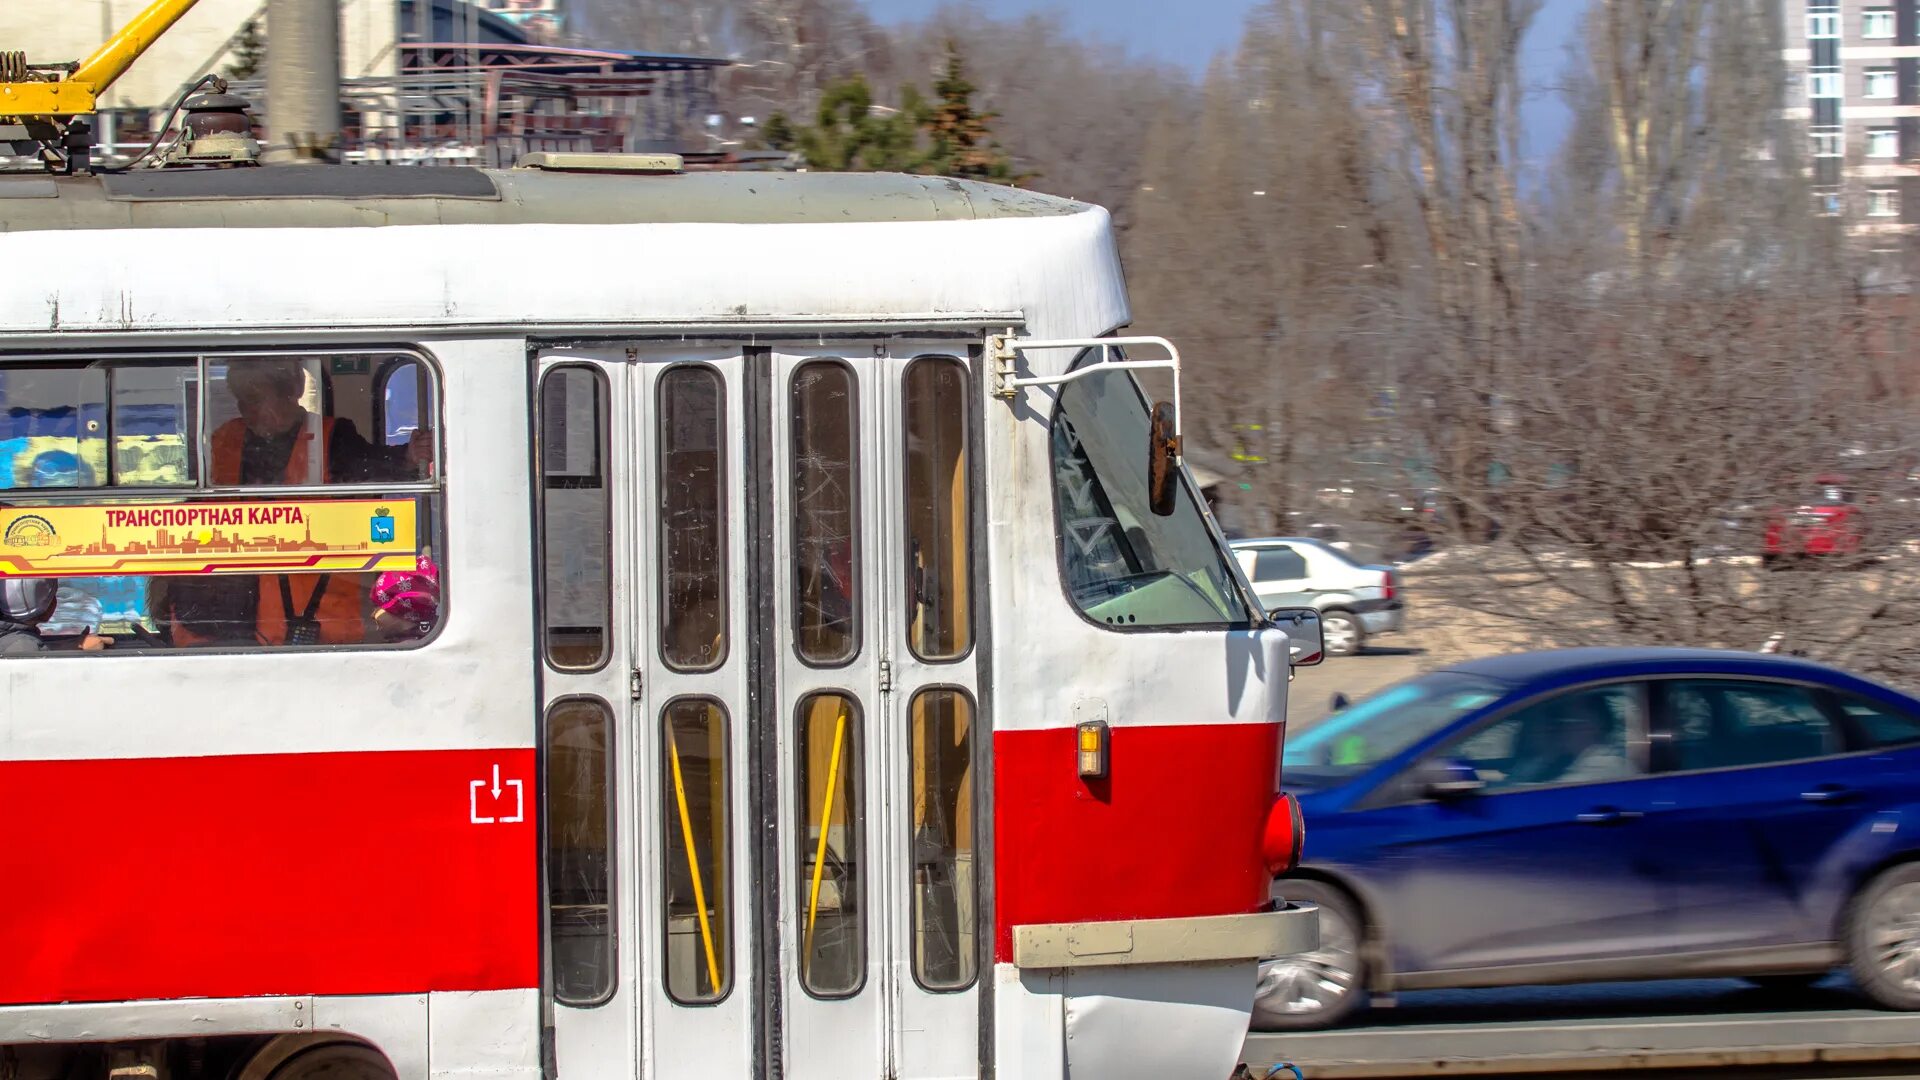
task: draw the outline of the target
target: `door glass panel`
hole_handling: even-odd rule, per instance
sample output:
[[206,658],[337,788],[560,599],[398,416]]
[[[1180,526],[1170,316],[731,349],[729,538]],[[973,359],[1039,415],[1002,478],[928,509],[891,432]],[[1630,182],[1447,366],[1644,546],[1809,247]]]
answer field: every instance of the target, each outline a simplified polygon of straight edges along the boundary
[[1259,549],[1255,561],[1253,579],[1260,582],[1298,580],[1308,577],[1304,558],[1291,548],[1283,547]]
[[1472,765],[1491,792],[1628,779],[1639,773],[1627,751],[1628,739],[1639,704],[1639,691],[1630,683],[1564,693],[1519,710],[1467,736],[1437,756]]
[[578,366],[554,368],[543,378],[541,396],[542,527],[544,540],[546,651],[549,663],[561,670],[595,670],[606,661],[611,614],[611,586],[607,568],[612,499],[605,472],[608,455],[605,386],[596,370]]
[[611,777],[611,716],[604,704],[596,700],[574,698],[554,703],[547,719],[545,793],[547,813],[549,947],[556,999],[570,1005],[598,1005],[611,995],[614,980],[616,932],[611,917],[610,841],[612,832]]
[[907,369],[903,381],[906,446],[906,517],[909,642],[915,656],[936,661],[960,658],[971,648],[969,573],[970,516],[967,441],[967,384],[964,367],[954,359],[932,357],[915,360]]
[[727,602],[725,582],[726,507],[724,466],[725,426],[723,387],[719,374],[711,368],[681,365],[662,374],[659,387],[660,469],[661,622],[663,655],[668,665],[682,671],[707,671],[720,666],[727,652]]
[[810,664],[834,666],[851,661],[859,651],[858,603],[857,478],[853,462],[857,447],[856,392],[852,370],[839,361],[812,361],[795,368],[792,384],[792,470],[795,636],[798,655]]
[[1866,746],[1877,748],[1908,745],[1920,741],[1920,719],[1863,698],[1846,696],[1839,699],[1840,706],[1848,717]]
[[1668,734],[1661,742],[1660,759],[1663,771],[1683,771],[1744,766],[1816,757],[1834,750],[1831,722],[1808,689],[1786,684],[1704,680],[1665,682]]
[[972,984],[976,967],[974,928],[977,924],[975,848],[973,821],[973,711],[970,699],[957,689],[927,689],[916,695],[911,706],[912,876],[912,939],[914,976],[921,985],[932,990],[957,990]]
[[730,859],[728,716],[720,703],[711,699],[688,697],[668,704],[664,720],[665,863],[667,992],[679,1003],[712,1003],[725,997],[730,987],[731,883],[728,872]]
[[866,942],[863,898],[864,816],[861,779],[864,767],[861,711],[854,699],[838,693],[811,694],[800,701],[798,743],[800,819],[804,824],[800,837],[798,886],[801,984],[812,994],[823,997],[848,996],[858,991],[864,979]]

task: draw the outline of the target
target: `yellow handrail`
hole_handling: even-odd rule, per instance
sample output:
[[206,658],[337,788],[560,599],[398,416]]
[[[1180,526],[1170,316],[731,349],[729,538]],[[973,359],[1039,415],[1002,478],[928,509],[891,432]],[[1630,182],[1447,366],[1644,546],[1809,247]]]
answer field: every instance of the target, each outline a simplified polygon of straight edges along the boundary
[[84,61],[67,77],[59,81],[0,83],[0,117],[10,118],[88,115],[97,111],[97,100],[149,47],[199,1],[197,0],[155,0]]
[[721,989],[716,950],[705,898],[702,877],[698,863],[695,842],[676,739],[669,721],[667,733],[673,779],[683,840],[686,850],[699,926],[705,953],[710,989],[717,995]]
[[843,741],[849,709],[843,704],[837,719],[821,816],[819,840],[817,846],[811,883],[806,933],[802,959],[803,974],[809,969],[813,953],[814,934],[827,845]]

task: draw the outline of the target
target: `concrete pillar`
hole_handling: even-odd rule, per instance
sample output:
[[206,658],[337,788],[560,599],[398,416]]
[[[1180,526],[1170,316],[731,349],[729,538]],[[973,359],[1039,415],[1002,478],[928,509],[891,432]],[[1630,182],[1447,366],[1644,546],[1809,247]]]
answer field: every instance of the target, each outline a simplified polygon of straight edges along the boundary
[[338,0],[269,0],[267,7],[267,55],[266,62],[268,146],[264,159],[267,164],[320,163],[340,160],[341,111],[340,20]]

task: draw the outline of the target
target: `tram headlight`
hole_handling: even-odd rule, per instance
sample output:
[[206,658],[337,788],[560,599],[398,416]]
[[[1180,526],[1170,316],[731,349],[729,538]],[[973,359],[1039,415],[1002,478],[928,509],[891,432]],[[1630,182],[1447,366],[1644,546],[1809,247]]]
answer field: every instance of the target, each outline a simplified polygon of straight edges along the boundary
[[1109,730],[1105,721],[1094,720],[1078,724],[1076,731],[1078,774],[1082,779],[1093,779],[1104,778],[1108,772]]

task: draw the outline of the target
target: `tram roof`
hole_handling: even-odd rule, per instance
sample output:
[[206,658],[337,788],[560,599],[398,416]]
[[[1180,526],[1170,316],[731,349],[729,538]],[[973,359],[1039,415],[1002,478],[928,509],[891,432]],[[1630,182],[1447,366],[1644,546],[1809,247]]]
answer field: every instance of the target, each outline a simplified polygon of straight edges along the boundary
[[619,224],[686,223],[775,224],[916,222],[1057,217],[1089,210],[1088,204],[1018,189],[948,178],[879,173],[700,173],[648,175],[376,165],[323,165],[209,170],[156,170],[78,177],[0,176],[0,232],[211,227],[302,228],[474,224]]

